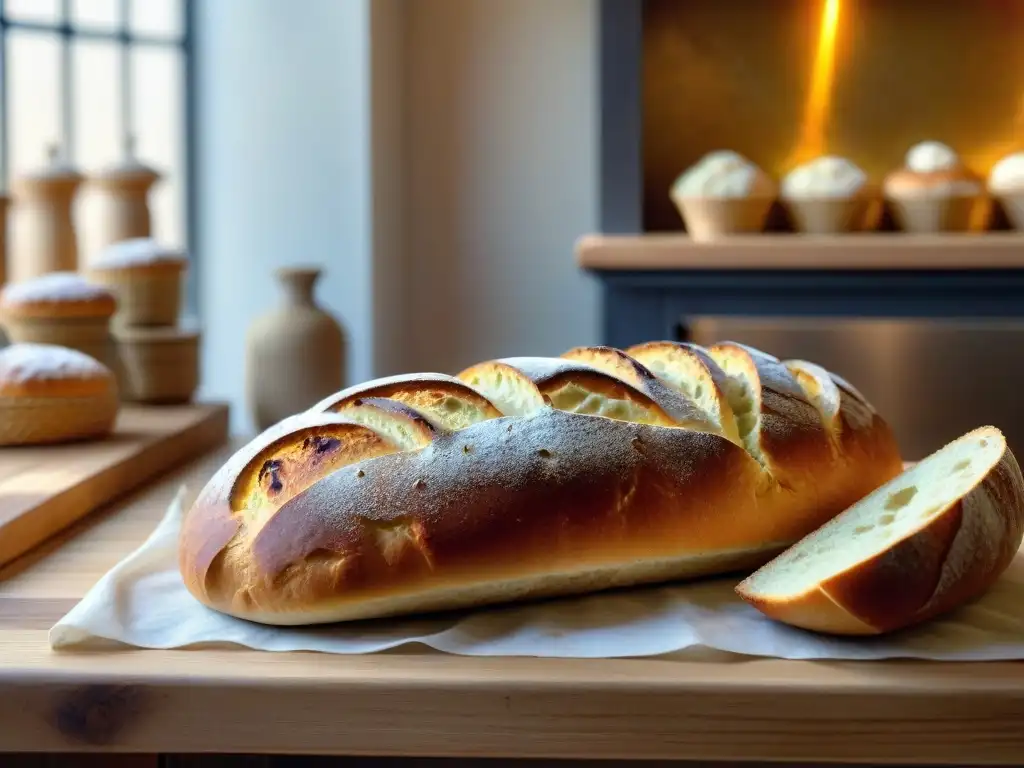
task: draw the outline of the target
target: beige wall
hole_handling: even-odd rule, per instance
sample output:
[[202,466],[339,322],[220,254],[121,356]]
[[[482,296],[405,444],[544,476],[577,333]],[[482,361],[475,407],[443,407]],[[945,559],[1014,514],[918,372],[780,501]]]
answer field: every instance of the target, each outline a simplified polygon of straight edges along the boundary
[[196,239],[199,261],[199,310],[204,329],[202,365],[203,396],[229,400],[233,408],[232,427],[241,433],[251,429],[245,406],[243,375],[245,335],[251,321],[281,299],[272,271],[282,265],[314,263],[326,267],[318,292],[325,306],[343,321],[350,337],[347,361],[349,377],[367,378],[373,371],[372,234],[369,92],[369,0],[302,0],[301,10],[279,0],[218,0],[196,3],[198,99],[197,124],[199,226]]
[[252,319],[279,299],[271,271],[283,263],[316,262],[326,267],[319,294],[325,306],[342,320],[349,334],[348,381],[406,370],[454,370],[486,357],[519,354],[552,354],[597,340],[596,286],[574,267],[572,247],[576,237],[597,227],[596,0],[305,0],[296,7],[278,0],[220,0],[199,5],[198,80],[200,312],[205,327],[203,396],[229,399],[235,407],[234,429],[248,430],[242,374],[245,332]]
[[411,135],[409,120],[407,81],[408,14],[406,0],[370,0],[369,29],[371,43],[369,65],[370,82],[369,137],[371,160],[371,240],[369,256],[372,260],[372,375],[381,376],[405,371],[409,361],[410,325],[410,291],[407,219],[410,200],[408,193],[408,140]]
[[413,0],[408,3],[408,178],[410,194],[407,223],[413,356],[409,362],[414,368],[450,371],[491,356],[556,354],[574,345],[597,342],[596,286],[574,266],[572,247],[576,237],[597,227],[597,172],[596,1],[592,0]]

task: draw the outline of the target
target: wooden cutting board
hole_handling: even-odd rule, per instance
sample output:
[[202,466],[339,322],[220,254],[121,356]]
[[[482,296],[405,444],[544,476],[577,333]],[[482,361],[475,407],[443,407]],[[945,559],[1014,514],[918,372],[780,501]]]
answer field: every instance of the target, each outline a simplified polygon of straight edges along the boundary
[[42,447],[0,448],[0,567],[92,511],[154,479],[178,465],[196,457],[225,442],[228,437],[228,405],[215,403],[165,407],[123,406],[112,436],[104,440]]

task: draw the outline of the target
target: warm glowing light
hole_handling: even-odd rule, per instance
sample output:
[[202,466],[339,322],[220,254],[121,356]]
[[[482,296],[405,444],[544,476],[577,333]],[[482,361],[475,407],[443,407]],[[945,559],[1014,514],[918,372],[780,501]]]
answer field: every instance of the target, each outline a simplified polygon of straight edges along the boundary
[[793,155],[791,164],[796,165],[819,156],[825,152],[827,127],[835,78],[836,44],[841,12],[841,0],[824,0],[823,9],[809,91],[805,105],[800,138]]
[[1017,107],[1014,118],[1013,127],[1013,139],[1018,148],[1024,148],[1024,94],[1022,94],[1018,101]]
[[967,156],[970,163],[975,170],[986,175],[998,161],[1009,153],[1024,151],[1024,93],[1019,98],[1013,118],[1009,135],[989,143],[975,151],[968,151]]

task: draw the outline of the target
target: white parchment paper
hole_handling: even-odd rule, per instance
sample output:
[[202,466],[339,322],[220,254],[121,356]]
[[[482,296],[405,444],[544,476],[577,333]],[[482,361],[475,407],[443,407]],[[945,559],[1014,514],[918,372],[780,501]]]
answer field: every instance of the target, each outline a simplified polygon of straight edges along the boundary
[[1024,660],[1024,554],[1020,556],[996,586],[980,600],[948,617],[907,632],[883,638],[851,640],[822,637],[772,622],[733,596],[734,578],[634,590],[437,617],[366,622],[311,628],[279,628],[263,626],[224,616],[197,603],[186,590],[177,569],[176,547],[182,516],[183,488],[150,538],[103,577],[74,608],[49,631],[51,647],[61,649],[116,644],[146,648],[176,648],[200,645],[231,645],[271,651],[307,650],[341,654],[376,653],[405,646],[411,651],[427,647],[452,654],[471,655],[598,658],[679,655],[715,650],[748,655],[797,659],[861,659],[912,658],[942,660]]

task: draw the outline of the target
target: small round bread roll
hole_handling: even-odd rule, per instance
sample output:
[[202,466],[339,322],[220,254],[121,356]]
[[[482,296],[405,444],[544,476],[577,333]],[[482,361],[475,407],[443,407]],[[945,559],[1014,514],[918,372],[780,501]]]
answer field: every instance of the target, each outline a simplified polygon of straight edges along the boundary
[[1000,202],[1011,224],[1018,230],[1024,230],[1024,151],[1016,151],[1003,157],[992,167],[987,182],[988,189],[991,195]]
[[95,359],[75,350],[54,345],[26,343],[16,343],[0,350],[0,445],[23,445],[64,442],[102,437],[112,430],[118,411],[119,401],[113,373]]
[[109,287],[117,296],[119,307],[113,322],[119,326],[164,326],[177,324],[180,309],[182,277],[188,266],[187,256],[181,251],[161,244],[152,238],[145,237],[119,241],[107,247],[93,260],[88,269],[90,278]]
[[4,316],[16,319],[27,318],[108,318],[116,311],[116,299],[109,289],[87,280],[75,272],[54,272],[22,282],[6,285],[0,294],[0,309]]
[[958,154],[948,146],[938,141],[926,141],[915,145],[906,153],[904,165],[888,175],[884,182],[884,194],[892,206],[895,217],[902,228],[910,232],[929,233],[945,231],[964,231],[971,228],[976,208],[982,201],[984,186],[981,179],[963,164]]
[[110,334],[110,323],[117,306],[114,294],[104,286],[93,283],[74,272],[56,272],[21,282],[7,285],[0,294],[0,320],[11,343],[49,344],[74,349],[94,358],[113,370],[117,367],[116,350]]

